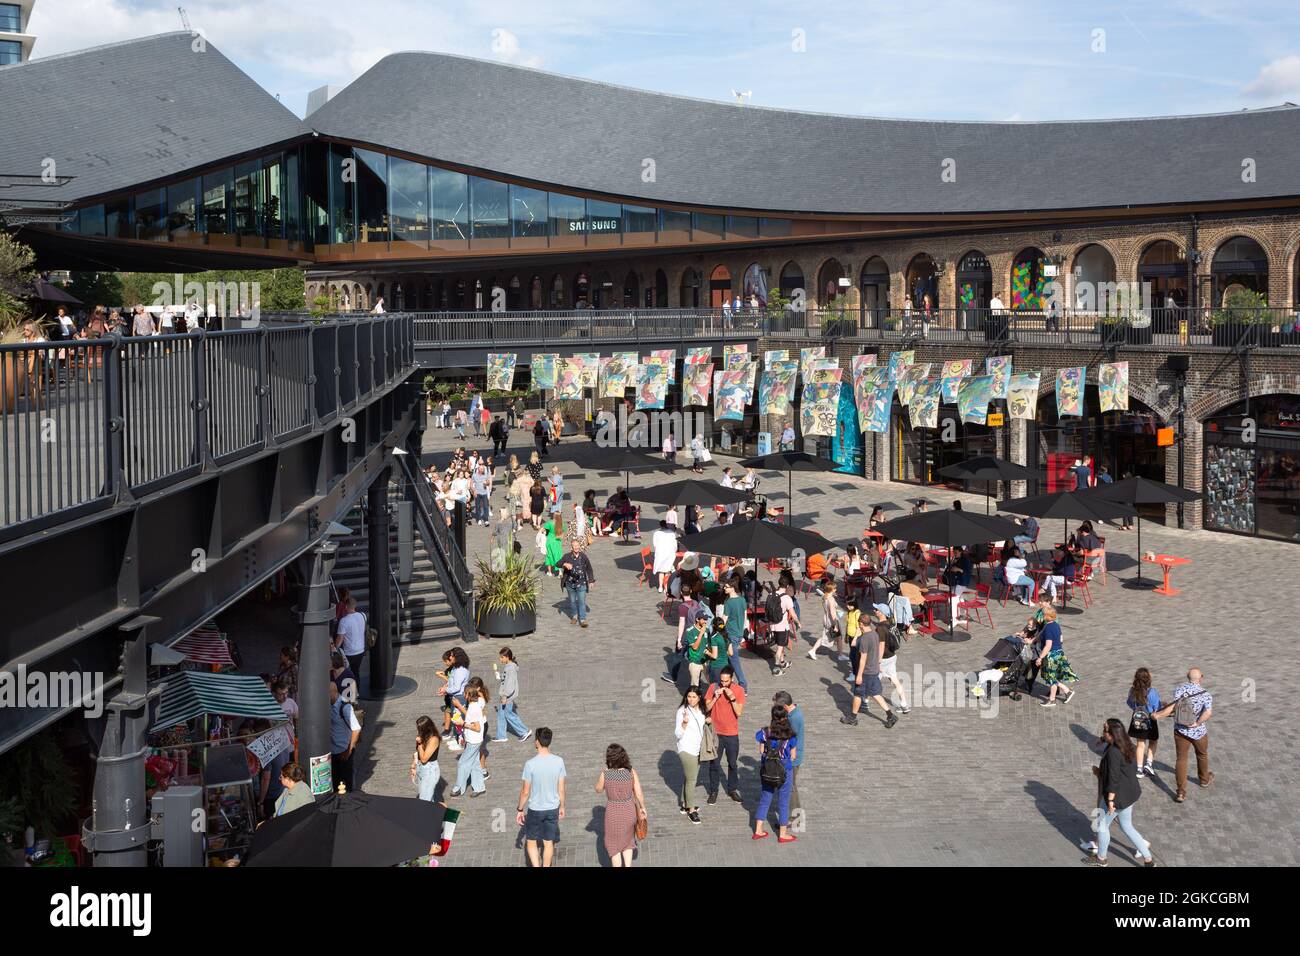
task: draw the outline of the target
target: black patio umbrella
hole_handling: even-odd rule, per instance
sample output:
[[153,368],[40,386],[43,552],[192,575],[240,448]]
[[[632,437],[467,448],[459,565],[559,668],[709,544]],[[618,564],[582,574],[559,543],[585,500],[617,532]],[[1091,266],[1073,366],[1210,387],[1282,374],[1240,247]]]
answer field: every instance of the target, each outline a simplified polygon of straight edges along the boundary
[[625,489],[630,485],[629,472],[657,469],[672,470],[674,466],[666,460],[626,447],[600,449],[585,465],[598,470],[620,471],[625,473]]
[[1137,583],[1140,587],[1143,583],[1140,539],[1141,531],[1141,513],[1136,511],[1136,506],[1143,504],[1159,504],[1198,501],[1203,495],[1178,486],[1141,477],[1135,476],[1095,487],[1091,492],[1096,497],[1133,506],[1137,516],[1137,559],[1138,568]]
[[747,494],[744,490],[726,487],[716,482],[687,479],[666,483],[639,491],[636,496],[639,501],[664,504],[669,506],[684,505],[706,506],[738,504],[747,500]]
[[[948,509],[901,517],[878,525],[877,530],[891,539],[913,541],[950,548],[960,546],[983,543],[994,540],[1009,540],[1022,530],[1016,522],[1004,518]],[[955,623],[950,615],[949,638],[953,636]],[[950,598],[953,589],[950,583]]]
[[1039,518],[1061,518],[1064,522],[1064,541],[1068,536],[1068,521],[1072,519],[1083,521],[1103,521],[1130,516],[1135,512],[1131,506],[1098,497],[1093,489],[1079,491],[1065,491],[1000,501],[999,508],[1016,514],[1030,515]]
[[440,837],[445,807],[430,801],[353,792],[342,795],[332,795],[280,817],[271,818],[254,832],[245,865],[260,867],[292,866],[296,867],[391,866],[427,854]]
[[938,474],[942,476],[970,481],[983,481],[986,487],[986,515],[989,514],[990,486],[993,482],[1006,481],[1018,481],[1040,479],[1044,477],[1042,472],[992,456],[979,456],[938,469]]
[[745,468],[782,471],[787,471],[789,503],[788,514],[793,518],[792,475],[794,471],[813,472],[821,472],[834,471],[837,466],[831,461],[803,452],[777,452],[766,455],[742,460],[738,464]]

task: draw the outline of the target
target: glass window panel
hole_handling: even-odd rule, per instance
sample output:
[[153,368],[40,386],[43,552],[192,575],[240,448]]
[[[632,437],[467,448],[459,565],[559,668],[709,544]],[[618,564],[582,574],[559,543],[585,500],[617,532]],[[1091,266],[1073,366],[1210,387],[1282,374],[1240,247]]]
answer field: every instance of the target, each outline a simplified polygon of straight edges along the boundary
[[660,211],[659,242],[689,242],[691,238],[691,232],[692,218],[690,213],[676,210],[665,209]]
[[238,164],[235,171],[233,202],[235,229],[237,235],[251,237],[262,235],[260,222],[262,212],[261,191],[261,168],[257,162]]
[[635,241],[639,243],[652,242],[657,222],[657,210],[647,207],[624,205],[623,210],[623,231],[625,235],[635,234]]
[[545,237],[547,233],[548,213],[547,193],[542,190],[514,185],[510,186],[512,235],[520,238]]
[[358,240],[363,243],[385,243],[389,240],[387,183],[387,158],[384,154],[356,148],[356,183]]
[[428,193],[428,168],[422,164],[390,156],[389,161],[389,192],[391,208],[392,239],[396,242],[408,242],[426,245],[429,238]]
[[726,221],[727,237],[732,238],[758,238],[758,220],[753,217],[727,216]]
[[509,205],[509,190],[507,184],[479,177],[470,177],[471,219],[471,239],[508,239],[510,230],[508,213]]
[[760,218],[760,235],[764,237],[781,237],[791,235],[791,220],[771,218]]
[[285,226],[285,236],[292,244],[303,240],[301,217],[301,201],[302,193],[300,155],[296,149],[285,154],[284,161],[285,177],[282,216]]
[[105,217],[103,204],[80,209],[79,230],[80,234],[88,236],[105,236]]
[[21,63],[22,47],[19,41],[0,40],[0,66]]
[[466,175],[432,166],[429,171],[430,213],[433,234],[431,239],[442,248],[467,248],[469,232],[468,219],[468,188]]
[[21,32],[21,10],[19,4],[0,4],[0,31],[17,33]]
[[350,147],[334,144],[330,148],[328,168],[330,204],[330,244],[340,244],[354,242],[355,233],[354,204],[355,164]]
[[283,165],[278,157],[265,163],[263,171],[264,205],[263,226],[265,236],[269,239],[284,239],[284,211],[285,197]]
[[587,203],[588,214],[587,223],[587,232],[590,237],[603,236],[620,236],[622,229],[622,208],[620,204],[591,199]]
[[725,217],[721,215],[694,213],[692,217],[693,241],[719,240],[725,237]]
[[233,192],[233,169],[227,169],[211,174],[207,174],[202,177],[203,207],[203,228],[206,233],[218,235],[232,234],[230,199]]
[[304,181],[304,210],[305,214],[304,233],[314,245],[326,245],[330,244],[329,151],[325,144],[310,143],[304,146],[302,154]]
[[549,211],[550,235],[555,238],[578,240],[575,244],[581,244],[581,237],[585,235],[586,219],[586,202],[583,198],[560,193],[551,192],[549,196]]
[[129,199],[125,198],[105,202],[105,236],[117,238],[130,238],[130,206]]
[[166,191],[162,188],[137,193],[135,197],[135,210],[136,238],[157,241],[167,241],[166,216]]
[[60,219],[56,226],[56,231],[76,233],[80,231],[80,210],[72,210],[61,213]]
[[167,188],[168,206],[168,227],[172,241],[191,241],[197,231],[197,203],[196,199],[199,182],[197,178],[173,184]]

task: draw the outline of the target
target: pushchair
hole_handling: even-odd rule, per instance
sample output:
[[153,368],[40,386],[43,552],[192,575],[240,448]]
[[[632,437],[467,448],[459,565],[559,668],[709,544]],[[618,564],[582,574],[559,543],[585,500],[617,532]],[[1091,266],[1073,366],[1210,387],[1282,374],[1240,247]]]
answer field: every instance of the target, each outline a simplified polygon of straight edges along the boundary
[[967,691],[970,696],[992,696],[995,686],[998,696],[1009,696],[1013,700],[1021,700],[1020,686],[1024,680],[1027,663],[1025,653],[1029,646],[1017,637],[1007,637],[998,640],[984,656],[988,666],[977,672],[973,671],[967,675]]

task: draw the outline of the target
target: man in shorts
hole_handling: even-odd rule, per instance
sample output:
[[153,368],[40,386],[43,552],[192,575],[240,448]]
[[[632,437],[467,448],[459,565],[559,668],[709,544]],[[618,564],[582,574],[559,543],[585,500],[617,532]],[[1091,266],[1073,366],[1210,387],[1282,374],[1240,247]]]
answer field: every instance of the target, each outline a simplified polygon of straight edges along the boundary
[[523,782],[517,806],[517,824],[524,827],[525,845],[530,864],[534,867],[552,867],[555,844],[559,837],[559,823],[565,817],[566,788],[565,783],[566,771],[563,759],[549,750],[553,736],[550,727],[540,727],[535,731],[534,741],[537,754],[524,765],[522,777]]
[[791,586],[779,587],[777,592],[781,605],[781,615],[778,621],[769,623],[769,630],[774,644],[774,657],[771,671],[774,676],[778,675],[790,665],[786,658],[786,650],[790,645],[791,634],[797,634],[800,623],[795,610]]
[[855,686],[850,715],[841,717],[841,723],[852,726],[858,725],[858,713],[866,701],[873,699],[885,712],[885,728],[892,728],[897,722],[897,716],[883,697],[881,679],[882,661],[891,626],[885,616],[876,609],[874,613],[876,622],[874,631],[865,629],[859,638],[859,660],[854,682]]

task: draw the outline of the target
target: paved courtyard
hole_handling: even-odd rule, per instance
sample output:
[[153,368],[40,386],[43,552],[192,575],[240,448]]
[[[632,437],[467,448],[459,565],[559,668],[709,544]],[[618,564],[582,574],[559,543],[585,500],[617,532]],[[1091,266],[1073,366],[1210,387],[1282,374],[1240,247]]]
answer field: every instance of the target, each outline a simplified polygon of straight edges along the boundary
[[[589,552],[598,581],[590,597],[592,627],[580,631],[564,615],[558,582],[545,578],[537,633],[511,641],[482,640],[466,645],[473,672],[489,682],[498,647],[509,642],[521,663],[521,716],[530,727],[550,726],[568,769],[568,803],[556,865],[609,865],[602,848],[604,797],[593,792],[607,743],[622,743],[642,777],[651,825],[637,865],[1077,865],[1095,795],[1096,734],[1105,717],[1129,718],[1124,699],[1135,667],[1148,666],[1166,697],[1190,665],[1202,668],[1215,699],[1210,738],[1215,785],[1202,791],[1192,779],[1186,804],[1174,805],[1172,724],[1163,721],[1156,781],[1144,779],[1134,819],[1162,865],[1295,865],[1300,852],[1300,824],[1290,798],[1297,786],[1296,742],[1286,722],[1300,667],[1289,640],[1300,592],[1290,565],[1300,554],[1295,545],[1143,524],[1142,547],[1188,557],[1192,564],[1175,570],[1176,598],[1122,587],[1135,574],[1136,534],[1107,528],[1111,577],[1087,610],[1061,615],[1067,652],[1081,679],[1074,701],[1054,709],[1003,698],[995,717],[972,707],[924,706],[913,689],[913,710],[892,729],[869,717],[853,728],[838,723],[849,702],[848,669],[823,651],[816,663],[804,656],[821,613],[805,596],[803,642],[788,673],[774,678],[760,658],[742,651],[751,698],[741,723],[743,808],[727,799],[701,809],[702,825],[693,827],[677,810],[675,791],[681,781],[671,724],[680,697],[660,678],[675,627],[660,620],[656,592],[638,584],[639,545],[599,539]],[[764,720],[773,691],[787,689],[807,715],[806,759],[798,779],[805,813],[798,843],[749,840],[750,817],[759,793],[753,734]],[[357,781],[367,792],[411,794],[408,770],[417,716],[437,716],[438,659],[445,645],[404,646],[397,671],[419,685],[414,694],[369,704]],[[534,753],[533,744],[492,744],[486,795],[451,799],[463,812],[449,865],[522,865],[522,832],[513,822],[522,763]],[[844,544],[861,534],[872,504],[913,496],[915,488],[836,474],[795,475],[793,497],[797,523]],[[972,625],[970,639],[953,644],[918,635],[901,649],[899,672],[961,672],[977,669],[996,638],[1023,625],[1025,608],[992,604],[995,629]],[[623,478],[582,466],[595,446],[571,438],[553,450],[571,499],[594,487],[601,502]],[[444,463],[452,444],[446,431],[429,430],[425,451]],[[779,505],[786,497],[786,477],[768,472],[760,489]],[[1112,865],[1134,865],[1125,837],[1115,828]],[[483,555],[489,529],[471,528],[469,550]],[[632,487],[669,480],[664,472],[633,476]],[[443,748],[443,779],[455,777],[455,756]],[[925,488],[924,495],[947,506],[954,494]],[[1045,521],[1041,540],[1057,540],[1060,525]],[[981,498],[961,495],[967,508],[983,511]],[[715,462],[705,476],[717,480],[722,465]]]

